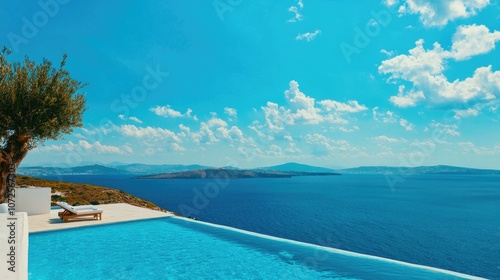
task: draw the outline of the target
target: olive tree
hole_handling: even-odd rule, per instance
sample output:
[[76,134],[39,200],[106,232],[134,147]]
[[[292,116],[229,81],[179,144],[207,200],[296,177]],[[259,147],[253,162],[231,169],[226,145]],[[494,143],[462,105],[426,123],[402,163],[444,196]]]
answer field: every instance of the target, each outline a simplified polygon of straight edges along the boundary
[[85,85],[71,77],[69,72],[64,69],[66,55],[64,55],[59,68],[53,67],[52,63],[45,58],[40,64],[33,61],[26,57],[23,62],[10,62],[8,58],[9,52],[5,47],[0,54],[0,203],[6,199],[6,180],[9,174],[9,167],[15,170],[31,149],[49,139],[62,139],[63,134],[68,134],[72,132],[73,127],[81,127],[83,114],[85,110],[85,99],[83,94],[78,92]]

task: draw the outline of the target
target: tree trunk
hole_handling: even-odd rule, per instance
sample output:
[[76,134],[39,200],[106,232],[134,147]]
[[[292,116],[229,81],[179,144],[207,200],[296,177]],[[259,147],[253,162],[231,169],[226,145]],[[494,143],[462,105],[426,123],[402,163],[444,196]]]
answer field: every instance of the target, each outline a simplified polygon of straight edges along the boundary
[[1,149],[0,150],[0,202],[4,202],[7,198],[7,192],[8,188],[7,184],[7,180],[9,173],[10,166],[13,164],[14,166],[13,170],[14,175],[17,168],[21,162],[27,154],[29,150],[29,144],[30,136],[25,134],[19,135],[15,134],[8,138],[5,148]]
[[14,177],[16,174],[17,167],[20,162],[20,161],[16,162],[13,162],[13,168],[11,168],[11,164],[9,163],[4,162],[0,162],[0,203],[4,202],[8,202],[9,188],[9,176],[11,173]]
[[2,161],[1,163],[0,161],[0,203],[6,202],[8,202],[3,200],[7,199],[7,182],[6,182],[8,174],[8,167],[9,165]]

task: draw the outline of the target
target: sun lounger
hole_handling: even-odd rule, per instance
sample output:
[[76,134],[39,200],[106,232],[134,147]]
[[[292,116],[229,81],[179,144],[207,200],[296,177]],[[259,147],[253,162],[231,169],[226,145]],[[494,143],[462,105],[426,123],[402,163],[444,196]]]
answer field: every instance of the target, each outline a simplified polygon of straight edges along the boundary
[[93,216],[94,219],[98,219],[101,220],[102,218],[102,214],[103,210],[98,209],[97,207],[92,205],[76,206],[72,206],[64,202],[57,202],[56,204],[61,207],[64,211],[58,213],[59,217],[67,223],[69,219],[74,218],[86,216]]

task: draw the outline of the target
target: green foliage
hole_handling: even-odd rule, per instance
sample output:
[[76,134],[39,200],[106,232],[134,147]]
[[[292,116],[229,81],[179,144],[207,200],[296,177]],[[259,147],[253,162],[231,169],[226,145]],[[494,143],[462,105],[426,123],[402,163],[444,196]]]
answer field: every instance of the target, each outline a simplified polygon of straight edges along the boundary
[[61,139],[63,134],[68,134],[72,132],[73,127],[81,127],[83,114],[85,110],[85,99],[83,94],[77,93],[84,85],[80,82],[72,78],[67,70],[63,69],[66,59],[65,54],[59,68],[54,68],[51,62],[46,59],[39,65],[25,56],[24,63],[7,61],[7,57],[10,53],[5,47],[0,53],[0,203],[7,197],[6,179],[9,172],[10,165],[18,166],[30,150],[36,147],[37,143],[42,143],[49,139]]
[[58,202],[65,201],[64,197],[63,197],[59,195],[51,195],[51,200],[54,202]]
[[42,63],[38,64],[26,57],[23,63],[7,61],[8,52],[5,48],[0,54],[0,135],[1,143],[5,144],[14,135],[29,135],[29,148],[33,148],[37,142],[42,142],[49,139],[61,139],[62,135],[71,133],[73,127],[81,127],[83,113],[86,108],[84,95],[77,93],[84,85],[80,82],[72,78],[67,70],[63,69],[66,59],[65,54],[59,68],[54,68],[51,62],[45,59]]

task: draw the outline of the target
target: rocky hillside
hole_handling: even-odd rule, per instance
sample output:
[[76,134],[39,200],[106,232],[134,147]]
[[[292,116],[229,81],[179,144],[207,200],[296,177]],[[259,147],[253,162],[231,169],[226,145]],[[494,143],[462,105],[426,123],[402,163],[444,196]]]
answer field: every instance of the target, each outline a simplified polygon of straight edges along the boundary
[[80,184],[65,182],[60,182],[47,180],[25,176],[17,176],[17,183],[18,187],[52,187],[52,203],[54,206],[57,201],[64,201],[72,205],[87,205],[91,204],[96,205],[102,204],[125,203],[145,208],[162,211],[167,211],[150,202],[134,196],[120,190],[85,184]]

